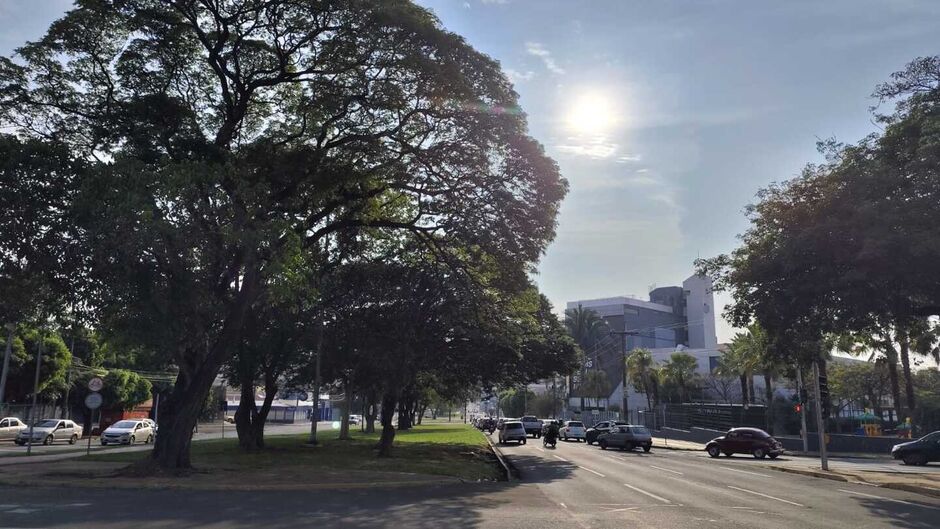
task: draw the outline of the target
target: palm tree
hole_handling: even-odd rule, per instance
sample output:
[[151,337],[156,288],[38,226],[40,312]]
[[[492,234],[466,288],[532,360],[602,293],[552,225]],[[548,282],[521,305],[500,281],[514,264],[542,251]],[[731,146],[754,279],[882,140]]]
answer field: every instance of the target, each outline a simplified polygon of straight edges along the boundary
[[689,387],[693,381],[698,364],[696,358],[687,353],[678,352],[672,354],[669,359],[663,364],[662,371],[662,376],[667,380],[675,384],[678,390],[680,402],[684,402],[688,393]]
[[[601,338],[607,335],[607,324],[593,309],[585,309],[579,304],[577,308],[565,310],[565,325],[569,334],[581,348],[582,352],[585,354],[594,349]],[[582,369],[581,398],[580,409],[584,409],[584,395],[583,391],[586,373]]]
[[753,379],[753,374],[761,368],[762,360],[765,350],[766,340],[761,338],[763,331],[752,332],[750,326],[747,332],[737,333],[732,340],[729,349],[723,353],[719,363],[719,371],[722,375],[738,377],[741,383],[742,401],[745,406],[754,402]]
[[653,409],[653,406],[659,404],[658,385],[658,380],[659,376],[658,369],[650,351],[646,349],[639,348],[632,351],[627,360],[627,368],[632,380],[634,387],[643,392],[646,396],[648,407],[647,409]]
[[607,334],[607,327],[605,321],[592,309],[585,309],[579,304],[577,308],[565,310],[565,325],[569,334],[580,346],[585,353],[594,348],[600,338]]
[[610,394],[610,383],[605,373],[601,370],[593,369],[585,372],[581,386],[581,391],[582,395],[595,399],[595,403],[602,398],[607,398]]

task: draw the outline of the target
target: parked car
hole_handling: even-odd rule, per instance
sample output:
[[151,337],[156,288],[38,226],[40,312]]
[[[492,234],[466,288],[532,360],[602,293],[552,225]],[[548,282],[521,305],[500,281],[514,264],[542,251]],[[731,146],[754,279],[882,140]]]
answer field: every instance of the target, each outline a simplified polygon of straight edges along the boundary
[[601,448],[615,447],[624,450],[632,450],[637,447],[641,447],[646,452],[650,452],[652,445],[652,439],[650,431],[645,426],[629,425],[615,425],[609,430],[599,435],[597,441]]
[[575,439],[578,443],[585,439],[586,431],[582,422],[580,421],[566,421],[558,434],[561,439],[566,441],[570,439]]
[[758,459],[762,459],[769,456],[773,460],[785,452],[782,444],[763,430],[756,428],[731,428],[724,436],[716,438],[707,443],[705,450],[711,457],[715,458],[722,454],[730,456],[736,453],[747,453]]
[[500,425],[499,429],[498,440],[500,444],[505,444],[510,441],[516,441],[522,444],[526,444],[527,438],[527,434],[521,421],[515,421],[507,420]]
[[893,458],[902,460],[905,465],[925,465],[929,462],[934,461],[940,461],[940,431],[935,431],[916,440],[900,444],[893,446],[891,453]]
[[103,447],[109,444],[123,444],[132,445],[138,442],[143,442],[146,444],[153,442],[154,436],[153,428],[148,423],[141,420],[122,420],[113,424],[104,431],[100,437],[100,442]]
[[520,419],[527,435],[531,435],[535,438],[539,438],[541,436],[543,424],[541,420],[534,416],[524,416]]
[[[70,420],[50,419],[43,419],[34,424],[33,429],[32,443],[40,442],[45,445],[51,444],[58,440],[65,440],[74,445],[82,435],[82,428]],[[21,446],[29,443],[29,426],[19,432],[15,440],[16,444]]]
[[22,430],[26,429],[27,425],[16,417],[8,417],[0,419],[0,440],[14,440]]
[[139,419],[143,422],[149,426],[152,430],[154,434],[155,436],[157,432],[157,426],[156,422],[151,419],[147,418],[143,419]]
[[628,425],[628,423],[621,421],[601,421],[586,430],[585,436],[586,442],[590,445],[597,441],[599,435],[608,431],[614,426],[619,425]]
[[361,415],[350,414],[349,419],[349,424],[355,425],[359,425],[362,421],[362,419]]

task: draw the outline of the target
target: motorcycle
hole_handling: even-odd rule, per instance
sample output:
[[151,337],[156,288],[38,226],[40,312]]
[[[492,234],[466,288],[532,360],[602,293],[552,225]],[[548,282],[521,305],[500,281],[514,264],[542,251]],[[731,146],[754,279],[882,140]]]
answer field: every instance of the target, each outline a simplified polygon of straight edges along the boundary
[[557,439],[557,435],[551,434],[544,434],[543,437],[543,447],[547,448],[549,447],[556,448]]

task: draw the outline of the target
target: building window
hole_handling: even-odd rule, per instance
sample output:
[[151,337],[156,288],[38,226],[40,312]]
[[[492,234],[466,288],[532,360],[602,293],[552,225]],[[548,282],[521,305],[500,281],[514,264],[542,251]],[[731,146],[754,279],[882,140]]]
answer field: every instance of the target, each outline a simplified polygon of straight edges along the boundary
[[720,360],[720,356],[710,356],[709,359],[709,371],[713,373],[714,372],[718,369]]

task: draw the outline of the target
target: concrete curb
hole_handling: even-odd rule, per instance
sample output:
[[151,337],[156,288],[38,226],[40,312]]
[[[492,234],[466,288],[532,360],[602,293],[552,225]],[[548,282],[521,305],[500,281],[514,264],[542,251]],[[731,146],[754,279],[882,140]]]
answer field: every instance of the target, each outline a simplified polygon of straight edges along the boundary
[[656,444],[654,443],[652,448],[663,449],[681,451],[686,451],[701,452],[705,449],[683,447],[666,445],[667,444]]
[[844,482],[848,482],[850,480],[843,475],[818,471],[778,466],[768,466],[767,469],[783,472],[807,476]]
[[901,482],[888,482],[878,483],[865,480],[864,477],[856,474],[846,474],[803,469],[796,469],[788,467],[766,467],[769,469],[777,471],[843,482],[858,482],[877,487],[904,491],[934,497],[940,498],[940,488],[936,488]]
[[107,477],[102,479],[77,482],[73,480],[46,480],[42,481],[11,479],[0,479],[0,486],[47,488],[73,487],[78,488],[90,488],[112,490],[184,490],[207,491],[244,492],[266,492],[316,490],[344,490],[398,488],[413,486],[432,486],[451,485],[463,483],[476,483],[457,478],[376,482],[296,484],[258,485],[215,484],[204,486],[188,484],[183,482],[151,484],[143,483],[130,484],[123,486],[108,482]]
[[508,463],[508,459],[492,441],[489,434],[483,433],[490,447],[504,471],[506,475],[506,481],[509,482],[513,481],[513,476],[515,468]]

